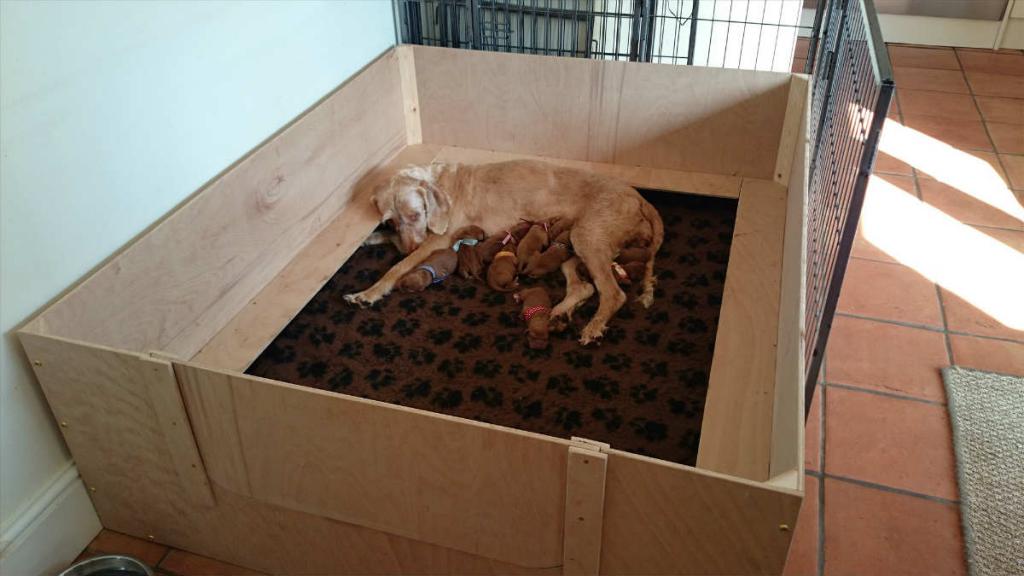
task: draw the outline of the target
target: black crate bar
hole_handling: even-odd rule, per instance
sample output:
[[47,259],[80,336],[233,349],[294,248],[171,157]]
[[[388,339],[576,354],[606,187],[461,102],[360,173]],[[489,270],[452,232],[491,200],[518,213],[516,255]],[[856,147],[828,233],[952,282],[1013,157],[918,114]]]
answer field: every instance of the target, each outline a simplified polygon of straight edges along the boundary
[[878,146],[878,141],[894,91],[892,73],[885,45],[882,40],[872,0],[832,0],[824,12],[822,34],[817,47],[818,71],[812,76],[812,106],[809,117],[813,150],[810,160],[807,212],[805,351],[806,356],[805,409],[809,409],[816,385]]

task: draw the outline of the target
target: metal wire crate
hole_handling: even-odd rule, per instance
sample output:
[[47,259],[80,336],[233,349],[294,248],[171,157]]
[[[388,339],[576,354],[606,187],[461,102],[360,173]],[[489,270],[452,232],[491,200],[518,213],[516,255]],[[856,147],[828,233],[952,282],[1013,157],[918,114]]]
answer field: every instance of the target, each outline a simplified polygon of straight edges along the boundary
[[398,15],[400,40],[405,43],[496,51],[576,57],[783,71],[789,71],[798,36],[809,36],[813,28],[805,14],[803,0],[395,0]]

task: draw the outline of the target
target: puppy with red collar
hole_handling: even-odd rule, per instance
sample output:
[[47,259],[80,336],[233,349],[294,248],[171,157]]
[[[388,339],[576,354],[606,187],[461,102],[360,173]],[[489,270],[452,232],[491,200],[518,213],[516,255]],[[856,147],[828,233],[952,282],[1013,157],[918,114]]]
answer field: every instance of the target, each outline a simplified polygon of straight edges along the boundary
[[551,302],[550,297],[545,288],[537,286],[522,290],[514,295],[515,301],[522,304],[522,316],[527,325],[527,332],[528,344],[531,349],[545,349],[549,343],[549,324],[551,316]]

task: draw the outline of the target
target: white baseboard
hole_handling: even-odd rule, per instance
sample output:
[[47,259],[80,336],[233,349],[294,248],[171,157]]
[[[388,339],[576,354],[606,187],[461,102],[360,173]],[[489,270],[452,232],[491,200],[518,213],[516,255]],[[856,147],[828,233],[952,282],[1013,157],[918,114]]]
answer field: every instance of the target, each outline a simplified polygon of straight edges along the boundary
[[992,48],[1000,25],[998,21],[886,14],[878,14],[883,39],[887,42],[926,45],[981,48]]
[[67,467],[0,533],[0,574],[7,576],[46,576],[57,574],[69,565],[101,530],[101,525],[90,500],[88,493],[73,463],[69,462]]

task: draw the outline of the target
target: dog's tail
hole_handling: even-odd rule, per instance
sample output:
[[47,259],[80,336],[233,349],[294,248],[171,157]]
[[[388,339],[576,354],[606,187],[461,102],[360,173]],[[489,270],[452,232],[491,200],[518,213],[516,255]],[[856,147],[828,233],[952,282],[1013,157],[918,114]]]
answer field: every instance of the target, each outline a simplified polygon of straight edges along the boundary
[[641,200],[641,212],[651,229],[650,255],[647,262],[642,283],[642,290],[638,300],[645,308],[649,308],[653,303],[656,280],[654,273],[654,263],[656,255],[662,244],[664,237],[664,231],[663,222],[657,210],[646,200]]

